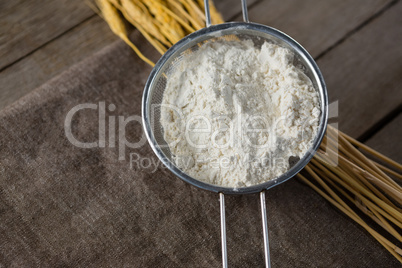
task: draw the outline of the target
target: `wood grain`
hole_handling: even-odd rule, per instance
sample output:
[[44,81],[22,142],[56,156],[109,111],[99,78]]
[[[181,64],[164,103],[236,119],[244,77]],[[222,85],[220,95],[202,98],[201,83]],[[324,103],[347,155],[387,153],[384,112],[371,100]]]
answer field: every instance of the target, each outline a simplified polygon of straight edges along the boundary
[[[96,16],[82,24],[41,48],[25,58],[0,72],[0,79],[2,86],[0,89],[0,110],[15,101],[46,81],[65,70],[70,66],[78,62],[118,39],[112,33],[105,22]],[[222,14],[225,20],[229,20],[241,12],[241,8],[240,1],[226,0],[224,1],[217,1],[217,7]],[[88,7],[79,6],[78,9],[88,9]],[[257,0],[249,1],[249,5],[253,4]],[[48,11],[37,11],[36,12],[48,13]],[[46,24],[42,27],[51,27]],[[22,12],[17,10],[16,13]],[[2,60],[5,57],[1,56]],[[7,47],[11,46],[10,43]]]
[[[225,21],[229,21],[233,19],[234,17],[240,13],[241,13],[241,0],[215,0],[214,3],[217,9],[222,15]],[[248,7],[262,0],[248,0],[247,3]]]
[[84,1],[80,0],[19,0],[11,1],[0,1],[0,23],[1,27],[0,36],[0,69],[10,64],[29,53],[73,27],[94,14],[86,5]]
[[400,2],[372,21],[362,29],[323,57],[318,62],[326,81],[329,93],[330,102],[339,101],[339,114],[338,118],[340,129],[354,137],[359,137],[399,105],[402,101],[402,64],[402,47],[396,43],[396,38],[402,36],[402,16],[402,3]]
[[[342,38],[349,32],[391,2],[390,0],[349,0],[345,1],[333,0],[318,1],[314,0],[265,0],[249,10],[249,17],[251,21],[267,25],[278,29],[288,34],[296,40],[309,51],[312,56],[315,57]],[[241,20],[241,16],[236,19]]]
[[0,81],[2,81],[2,87],[0,97],[0,107],[4,107],[14,101],[26,94],[36,87],[63,71],[73,64],[78,62],[109,44],[118,39],[110,30],[105,22],[99,17],[95,17],[88,21],[42,48],[31,55],[18,62],[0,73]]
[[396,161],[399,163],[402,163],[402,152],[401,148],[402,134],[402,113],[398,116],[389,123],[382,129],[366,142],[366,144],[374,149]]
[[[44,44],[60,35],[94,15],[94,13],[83,0],[29,0],[31,1],[18,0],[14,1],[4,1],[0,2],[0,24],[2,29],[0,33],[0,59],[0,69],[12,63],[36,49]],[[217,8],[222,11],[225,20],[228,20],[240,12],[240,0],[237,4],[232,4],[233,0],[225,1],[216,1]],[[250,0],[249,5],[254,3],[258,0]]]

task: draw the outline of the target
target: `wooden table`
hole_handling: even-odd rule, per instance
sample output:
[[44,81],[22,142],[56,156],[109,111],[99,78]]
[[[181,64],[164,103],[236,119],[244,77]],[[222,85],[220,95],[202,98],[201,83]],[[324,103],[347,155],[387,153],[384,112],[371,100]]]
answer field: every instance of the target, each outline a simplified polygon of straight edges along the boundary
[[[249,16],[252,21],[275,27],[289,34],[297,40],[315,57],[326,79],[331,102],[338,101],[339,115],[334,114],[330,122],[338,122],[341,130],[379,150],[398,161],[402,162],[400,139],[402,135],[402,117],[401,113],[402,91],[402,16],[402,5],[401,1],[383,0],[328,0],[324,1],[304,0],[254,0],[249,2]],[[113,35],[104,21],[82,0],[17,0],[0,3],[0,18],[1,22],[0,43],[0,110],[76,63],[89,56],[118,39]],[[217,0],[217,5],[226,20],[241,20],[239,0]]]
[[[339,124],[340,129],[396,160],[402,163],[402,152],[400,144],[402,133],[402,44],[402,2],[395,0],[329,0],[323,1],[315,0],[249,0],[249,16],[252,21],[275,27],[287,33],[301,43],[316,59],[324,75],[329,91],[332,113],[330,122]],[[106,23],[82,0],[14,0],[0,3],[0,17],[1,23],[0,42],[0,110],[68,68],[118,39],[111,32]],[[225,20],[241,20],[240,7],[240,0],[216,0],[218,8],[224,16]]]
[[[328,87],[331,105],[331,114],[330,123],[339,125],[340,129],[397,161],[402,163],[402,155],[400,143],[402,135],[402,26],[402,5],[401,1],[383,0],[327,0],[323,1],[317,0],[249,0],[249,16],[252,21],[275,27],[287,33],[301,43],[315,58],[323,73]],[[106,23],[81,0],[15,0],[0,2],[0,82],[0,110],[72,66],[76,63],[118,40],[111,32]],[[218,8],[224,15],[225,20],[241,20],[240,7],[240,0],[216,0]]]

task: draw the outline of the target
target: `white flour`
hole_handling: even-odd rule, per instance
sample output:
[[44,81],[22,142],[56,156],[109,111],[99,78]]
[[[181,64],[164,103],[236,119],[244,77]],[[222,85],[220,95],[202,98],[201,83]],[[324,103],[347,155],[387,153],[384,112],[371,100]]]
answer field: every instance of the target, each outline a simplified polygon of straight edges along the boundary
[[266,42],[260,49],[254,47],[252,41],[237,41],[227,42],[219,41],[205,44],[196,52],[189,55],[187,59],[177,64],[177,68],[169,74],[166,89],[163,96],[161,115],[161,122],[166,140],[178,166],[186,173],[196,179],[212,184],[230,187],[243,187],[258,184],[277,177],[289,169],[289,158],[292,156],[301,158],[308,151],[317,132],[320,113],[318,94],[308,77],[300,70],[293,65],[293,54],[287,49]]

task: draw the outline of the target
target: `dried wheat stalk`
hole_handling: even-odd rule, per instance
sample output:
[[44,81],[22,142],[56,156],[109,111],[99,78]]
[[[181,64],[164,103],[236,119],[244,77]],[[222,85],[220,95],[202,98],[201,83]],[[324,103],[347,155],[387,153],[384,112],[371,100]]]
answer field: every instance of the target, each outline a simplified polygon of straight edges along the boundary
[[[204,5],[203,0],[199,1],[189,0],[95,0],[100,12],[99,14],[104,18],[109,25],[112,31],[127,43],[135,52],[140,58],[152,66],[156,65],[152,61],[145,57],[129,39],[127,33],[124,22],[126,20],[141,32],[141,33],[160,54],[164,54],[168,48],[190,33],[203,28],[205,24]],[[211,17],[212,23],[223,23],[222,17],[216,10],[211,1],[210,6]]]
[[[402,249],[381,235],[368,225],[356,212],[360,211],[368,216],[379,226],[394,237],[398,242],[402,242],[400,231],[402,227],[402,187],[388,175],[393,175],[397,179],[401,179],[402,165],[386,157],[329,125],[327,133],[319,150],[312,160],[304,169],[310,176],[306,177],[301,174],[297,175],[301,180],[311,187],[331,203],[364,228],[398,260],[402,263]],[[386,167],[370,158],[375,157],[393,167],[395,170]],[[348,200],[352,205],[348,205],[344,200]],[[359,149],[366,152],[365,156]]]
[[[321,195],[332,204],[364,228],[397,259],[402,263],[402,249],[371,228],[356,212],[361,211],[374,221],[378,225],[400,242],[402,242],[400,231],[402,227],[402,188],[389,175],[401,180],[402,165],[390,159],[343,133],[330,126],[318,152],[304,170],[309,174],[308,178],[299,173],[297,176]],[[102,15],[114,33],[126,42],[142,60],[154,67],[154,63],[144,56],[133,43],[129,40],[124,23],[124,18],[141,32],[148,41],[162,54],[172,45],[188,34],[204,27],[205,23],[204,6],[203,0],[96,0]],[[211,17],[213,23],[223,23],[222,18],[211,2]],[[370,158],[376,158],[393,168],[387,167]],[[353,205],[347,205],[347,201]],[[366,155],[360,151],[364,151]]]

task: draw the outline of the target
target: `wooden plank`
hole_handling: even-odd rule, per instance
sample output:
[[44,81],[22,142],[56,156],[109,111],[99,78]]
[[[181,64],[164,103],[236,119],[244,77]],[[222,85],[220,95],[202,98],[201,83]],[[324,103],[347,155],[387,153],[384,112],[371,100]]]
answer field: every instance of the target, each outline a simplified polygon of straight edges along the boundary
[[[222,14],[223,18],[226,22],[231,20],[237,15],[241,12],[241,1],[239,0],[215,0],[214,3],[216,7],[217,10]],[[262,0],[248,0],[246,5],[250,6]]]
[[402,151],[400,146],[402,137],[402,114],[400,114],[383,128],[367,141],[366,144],[376,150],[399,163],[402,163]]
[[[112,33],[105,22],[96,16],[57,39],[27,57],[4,70],[0,74],[0,81],[2,81],[2,92],[0,95],[0,109],[15,101],[35,88],[74,64],[118,39]],[[230,19],[241,11],[241,7],[240,2],[233,5],[230,0],[217,1],[217,6],[226,20]],[[257,0],[252,0],[249,4],[253,3]]]
[[339,128],[354,137],[359,137],[392,111],[396,109],[402,100],[402,78],[401,74],[402,48],[396,38],[402,36],[402,16],[402,2],[399,2],[345,41],[320,59],[318,63],[324,75],[328,87],[330,102],[339,101]]
[[[19,0],[14,1],[4,1],[0,3],[0,24],[2,27],[0,34],[0,59],[0,69],[10,64],[31,52],[37,48],[80,23],[94,14],[92,10],[85,4],[85,1],[77,0],[33,0],[29,1]],[[228,20],[240,12],[240,2],[236,5],[228,4],[228,1],[217,1],[217,8],[222,11],[225,20]],[[257,0],[251,0],[249,4],[254,4]]]
[[2,81],[2,93],[0,96],[0,108],[2,108],[26,94],[30,91],[66,69],[73,64],[78,62],[109,44],[118,39],[110,30],[105,22],[99,17],[95,17],[88,21],[37,51],[20,61],[6,69],[0,73],[0,81]]
[[[249,17],[251,21],[274,27],[290,35],[309,51],[312,56],[315,57],[334,44],[348,33],[381,9],[388,4],[391,0],[350,0],[346,1],[332,0],[319,1],[313,0],[265,0],[251,8],[249,12]],[[241,21],[241,16],[236,19]]]
[[78,0],[28,0],[15,0],[11,1],[0,1],[0,23],[1,27],[0,36],[0,69],[12,63],[18,59],[28,54],[42,45],[68,30],[94,14],[86,5],[84,1]]

